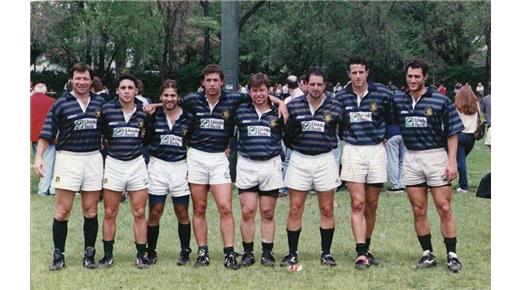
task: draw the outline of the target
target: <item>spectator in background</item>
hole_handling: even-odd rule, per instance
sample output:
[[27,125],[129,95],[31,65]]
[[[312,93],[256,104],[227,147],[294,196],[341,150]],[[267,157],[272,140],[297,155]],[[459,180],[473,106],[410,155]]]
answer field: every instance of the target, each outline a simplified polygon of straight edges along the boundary
[[106,102],[110,101],[112,99],[107,88],[104,86],[100,78],[96,76],[95,76],[92,81],[91,90],[93,93],[97,94],[102,97],[105,101]]
[[485,116],[485,120],[487,125],[487,131],[485,141],[485,145],[491,147],[491,91],[490,94],[483,98],[481,102],[481,108],[482,112]]
[[439,93],[443,94],[441,95],[446,95],[447,88],[441,83],[438,88]]
[[67,83],[64,86],[64,90],[68,92],[71,92],[73,89],[73,84],[72,79],[69,79]]
[[396,90],[397,92],[398,88],[391,82],[393,81],[389,81],[387,86],[390,91],[392,91],[392,93],[395,93]]
[[303,93],[307,93],[307,84],[306,77],[305,75],[301,75],[299,78],[299,80],[298,85],[300,89]]
[[[144,89],[144,85],[142,81],[143,80],[138,79],[137,82],[137,94],[135,98],[142,102],[143,107],[148,105],[152,103],[150,98],[144,97],[143,95]],[[147,144],[143,144],[143,154],[145,161],[146,164],[148,164],[150,159],[149,147]],[[122,198],[122,202],[126,197],[125,198],[125,193],[123,193]]]
[[461,83],[457,81],[454,87],[454,94],[457,95],[459,91],[462,87],[462,84]]
[[459,188],[457,188],[457,192],[462,193],[467,193],[469,189],[467,175],[466,158],[473,148],[475,141],[474,134],[477,129],[478,124],[479,110],[478,100],[469,85],[464,85],[455,98],[455,106],[460,117],[464,125],[465,129],[458,133],[457,165],[457,169],[459,174]]
[[388,164],[387,162],[388,185],[387,191],[393,193],[404,193],[404,186],[401,179],[402,174],[403,160],[406,149],[401,134],[400,130],[399,125],[391,124],[387,123],[386,128],[386,136],[387,140],[385,144],[385,149],[386,149]]
[[[45,119],[50,108],[53,104],[55,100],[52,98],[46,95],[47,91],[46,85],[42,83],[38,83],[33,87],[30,102],[31,142],[33,153],[35,155],[40,133],[43,127]],[[45,175],[39,181],[37,194],[42,196],[55,195],[55,189],[51,182],[53,177],[54,163],[56,152],[55,144],[50,142],[49,143],[49,147],[44,151],[43,155],[44,169]]]
[[478,82],[478,84],[476,88],[477,96],[480,101],[484,96],[484,93],[485,89],[481,82]]

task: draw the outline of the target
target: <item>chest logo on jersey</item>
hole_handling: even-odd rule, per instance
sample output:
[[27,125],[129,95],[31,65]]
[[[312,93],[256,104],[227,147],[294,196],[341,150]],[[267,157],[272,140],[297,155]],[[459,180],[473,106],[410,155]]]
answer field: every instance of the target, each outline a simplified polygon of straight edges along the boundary
[[189,131],[187,130],[189,129],[184,129],[183,132],[183,136],[187,136]]
[[370,111],[372,112],[376,112],[378,108],[377,102],[373,101],[371,101],[370,104]]
[[351,112],[349,113],[350,121],[351,123],[368,122],[372,122],[372,112]]
[[423,128],[427,127],[428,122],[426,117],[410,116],[405,118],[405,127],[408,128]]
[[277,120],[275,119],[274,119],[270,121],[269,126],[271,128],[275,128],[278,124]]
[[80,130],[84,130],[97,129],[97,119],[93,118],[82,118],[84,119],[79,119],[74,121],[74,131]]
[[175,146],[183,147],[182,146],[183,142],[181,137],[174,135],[161,135],[160,138],[160,145]]
[[100,118],[101,116],[101,111],[100,110],[96,110],[95,113],[96,118]]
[[259,126],[248,126],[248,131],[247,129],[248,135],[249,136],[260,136],[269,137],[271,136],[271,132],[269,127]]
[[114,138],[129,137],[137,138],[139,135],[140,130],[136,128],[130,127],[121,127],[119,128],[114,128],[113,131],[113,136]]
[[203,129],[209,129],[224,130],[224,120],[217,119],[211,118],[202,118],[200,122],[200,128]]
[[428,117],[432,117],[433,115],[433,108],[430,106],[426,108],[425,111],[425,115]]
[[304,121],[300,124],[302,124],[302,131],[305,132],[309,131],[312,132],[324,132],[325,130],[325,122],[312,120],[310,121]]
[[324,120],[327,124],[328,123],[333,120],[332,114],[328,113],[327,112],[324,116]]
[[227,110],[223,112],[222,115],[223,119],[225,120],[229,119],[230,115],[230,112]]

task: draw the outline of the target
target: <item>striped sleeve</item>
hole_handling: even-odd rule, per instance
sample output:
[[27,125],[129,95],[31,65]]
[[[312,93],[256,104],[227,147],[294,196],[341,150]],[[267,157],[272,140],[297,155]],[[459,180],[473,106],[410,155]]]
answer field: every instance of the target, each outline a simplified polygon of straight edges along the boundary
[[58,119],[58,102],[54,102],[54,103],[48,112],[41,132],[39,138],[44,139],[45,139],[51,143],[53,143],[57,135],[58,127],[57,129]]
[[461,120],[459,115],[456,110],[455,106],[451,100],[449,100],[446,104],[447,108],[447,112],[448,120],[445,121],[445,124],[449,124],[448,125],[445,129],[446,134],[448,137],[454,134],[456,134],[464,130],[464,126]]

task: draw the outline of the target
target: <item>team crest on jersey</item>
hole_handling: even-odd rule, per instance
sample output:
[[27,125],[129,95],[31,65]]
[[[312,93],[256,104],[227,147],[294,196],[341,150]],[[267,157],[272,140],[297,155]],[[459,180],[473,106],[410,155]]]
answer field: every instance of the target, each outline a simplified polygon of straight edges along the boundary
[[183,132],[183,136],[187,136],[188,134],[188,129],[184,129]]
[[58,176],[55,177],[55,182],[58,183],[60,182],[60,177]]
[[269,124],[270,128],[275,128],[277,125],[277,121],[278,120],[275,119],[271,120]]
[[324,120],[326,123],[330,123],[328,122],[332,121],[333,118],[331,114],[329,113],[328,113],[324,115]]
[[430,106],[426,108],[425,110],[425,114],[428,118],[429,117],[433,116],[433,108]]
[[370,111],[372,112],[376,112],[378,108],[377,103],[375,101],[371,101],[373,102],[370,102]]
[[137,124],[138,128],[143,128],[144,126],[144,121],[142,119],[138,119],[138,120]]
[[226,110],[226,112],[225,110],[222,114],[223,119],[227,120],[227,118],[228,120],[230,116],[230,112]]
[[101,111],[100,110],[96,110],[95,113],[96,118],[100,118],[101,116]]
[[106,177],[103,179],[103,183],[106,184],[108,183],[108,179]]

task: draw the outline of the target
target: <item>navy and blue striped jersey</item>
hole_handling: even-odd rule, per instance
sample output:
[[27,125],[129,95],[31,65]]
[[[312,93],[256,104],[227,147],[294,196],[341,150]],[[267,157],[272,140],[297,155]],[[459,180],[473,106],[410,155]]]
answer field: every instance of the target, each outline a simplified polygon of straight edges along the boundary
[[51,144],[57,138],[56,146],[58,150],[62,150],[76,152],[87,152],[100,150],[101,144],[101,132],[100,121],[103,102],[103,98],[98,95],[91,93],[89,102],[86,111],[84,113],[75,97],[69,92],[65,92],[63,96],[57,99],[53,105],[49,110],[44,125],[40,134],[40,138],[48,140]]
[[289,113],[289,118],[284,130],[284,141],[287,147],[307,155],[316,155],[328,152],[337,147],[337,130],[340,126],[342,121],[343,111],[341,104],[337,99],[327,94],[322,105],[316,111],[312,116],[307,99],[307,93],[304,96],[294,99],[286,105]]
[[143,111],[141,102],[135,98],[136,110],[132,115],[128,123],[125,121],[122,108],[118,98],[104,104],[102,110],[103,137],[108,141],[107,154],[113,158],[124,161],[135,159],[143,154],[143,142],[145,130],[144,129],[148,126],[149,116]]
[[407,149],[412,150],[424,150],[438,148],[444,148],[447,142],[447,138],[463,130],[464,126],[458,114],[452,101],[447,97],[441,94],[430,87],[412,109],[412,98],[407,92],[396,94],[393,99],[394,122],[397,122],[400,126],[402,138]]
[[195,92],[184,96],[181,103],[184,110],[188,112],[193,117],[189,131],[190,131],[189,146],[202,151],[209,152],[223,152],[229,144],[234,132],[233,116],[240,104],[250,101],[249,95],[242,94],[237,92],[225,92],[223,90],[218,102],[213,111],[210,111],[209,104],[203,91],[199,93]]
[[168,125],[167,117],[162,107],[157,109],[155,113],[151,118],[151,121],[146,130],[151,133],[146,135],[149,136],[149,150],[151,155],[162,160],[170,162],[180,161],[181,160],[186,159],[187,149],[186,145],[188,136],[189,122],[191,118],[188,113],[184,111],[174,123],[171,129]]
[[251,102],[239,105],[234,117],[234,121],[238,129],[239,136],[237,145],[238,153],[244,157],[255,160],[267,160],[279,155],[282,149],[281,142],[283,135],[283,119],[278,117],[278,111],[274,106],[270,111],[266,112],[259,116]]
[[358,107],[357,96],[350,85],[344,90],[342,90],[335,95],[342,105],[345,114],[343,118],[345,124],[343,132],[340,132],[341,139],[353,145],[374,145],[383,142],[386,130],[385,126],[391,116],[391,93],[384,85],[377,83],[368,83],[368,94],[362,98]]

